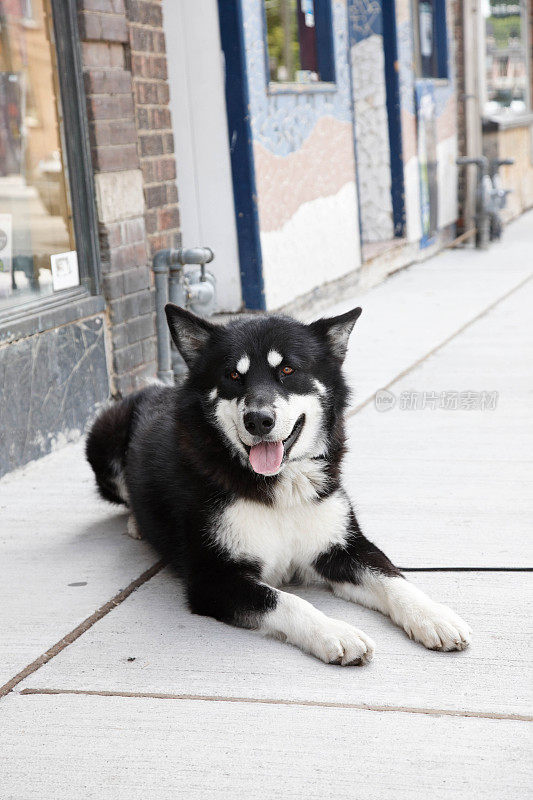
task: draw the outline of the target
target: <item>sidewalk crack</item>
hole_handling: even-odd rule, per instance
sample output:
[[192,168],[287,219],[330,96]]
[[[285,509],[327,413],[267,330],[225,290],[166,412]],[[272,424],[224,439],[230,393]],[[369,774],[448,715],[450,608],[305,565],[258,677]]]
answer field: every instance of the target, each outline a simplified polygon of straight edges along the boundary
[[[496,308],[499,304],[507,299],[513,294],[525,286],[529,281],[533,279],[533,275],[529,275],[519,283],[484,309],[471,319],[465,323],[453,333],[395,376],[393,379],[383,386],[379,387],[379,390],[388,390],[404,377],[421,365],[429,358],[435,354],[479,320]],[[374,401],[376,391],[360,403],[346,412],[345,417],[350,418]]]
[[138,588],[149,580],[165,566],[166,561],[158,561],[102,606],[35,660],[0,688],[0,698],[8,694],[15,686],[49,661],[77,639],[96,623],[122,602]]

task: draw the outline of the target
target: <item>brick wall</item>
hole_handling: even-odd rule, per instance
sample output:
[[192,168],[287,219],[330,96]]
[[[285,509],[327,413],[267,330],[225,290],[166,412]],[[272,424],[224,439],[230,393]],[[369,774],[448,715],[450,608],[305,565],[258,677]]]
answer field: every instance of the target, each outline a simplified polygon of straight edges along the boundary
[[166,76],[166,59],[160,2],[135,0],[79,0],[79,26],[99,227],[103,292],[107,302],[112,353],[111,382],[113,394],[121,396],[141,386],[144,378],[154,375],[156,349],[153,293],[149,258],[156,249],[173,245],[177,240],[179,222],[173,148]]
[[150,255],[160,249],[179,245],[179,216],[177,200],[176,169],[169,101],[165,39],[162,26],[162,12],[160,0],[125,0],[129,25],[130,59],[138,143],[138,150],[143,177],[145,205],[145,219]]

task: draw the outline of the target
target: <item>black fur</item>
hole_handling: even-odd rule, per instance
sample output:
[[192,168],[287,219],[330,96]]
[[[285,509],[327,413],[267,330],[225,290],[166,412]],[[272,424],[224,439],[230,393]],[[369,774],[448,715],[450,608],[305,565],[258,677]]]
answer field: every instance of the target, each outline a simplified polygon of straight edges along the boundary
[[[349,334],[361,309],[328,321],[322,320],[307,326],[285,317],[259,317],[233,322],[226,326],[215,326],[173,306],[167,312],[173,337],[189,365],[189,374],[182,388],[150,387],[109,408],[97,419],[88,437],[87,452],[101,495],[112,502],[125,502],[116,487],[117,464],[123,470],[130,506],[143,537],[185,577],[191,611],[250,628],[260,625],[261,615],[277,606],[277,592],[260,582],[261,563],[236,560],[218,546],[214,532],[222,511],[236,498],[245,498],[267,505],[273,504],[273,490],[281,477],[257,475],[234,454],[212,419],[210,392],[216,385],[219,398],[251,397],[263,404],[273,395],[306,394],[314,390],[316,378],[328,389],[322,401],[328,452],[320,458],[328,479],[316,502],[339,490],[339,471],[345,447],[344,416],[349,393],[341,368]],[[315,569],[328,580],[357,581],[358,570],[365,565],[389,575],[400,574],[387,558],[362,535],[353,513],[346,548],[334,547],[315,560]],[[295,372],[285,377],[269,366],[264,356],[271,349],[279,350]],[[250,354],[250,371],[237,380],[230,377],[241,354]]]

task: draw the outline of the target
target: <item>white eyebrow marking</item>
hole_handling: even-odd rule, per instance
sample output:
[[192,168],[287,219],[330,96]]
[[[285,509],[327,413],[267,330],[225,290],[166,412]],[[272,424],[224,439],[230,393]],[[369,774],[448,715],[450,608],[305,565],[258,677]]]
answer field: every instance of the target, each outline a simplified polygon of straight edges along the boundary
[[250,358],[246,354],[241,357],[237,363],[236,367],[237,371],[241,374],[246,374],[249,369],[250,365]]
[[270,350],[267,355],[267,359],[270,366],[274,368],[278,366],[282,361],[283,357],[278,351],[274,350]]
[[322,383],[317,379],[315,377],[314,382],[316,387],[318,391],[321,395],[327,394],[327,390],[323,383]]
[[218,395],[218,391],[216,387],[209,393],[209,397],[213,402],[217,397]]

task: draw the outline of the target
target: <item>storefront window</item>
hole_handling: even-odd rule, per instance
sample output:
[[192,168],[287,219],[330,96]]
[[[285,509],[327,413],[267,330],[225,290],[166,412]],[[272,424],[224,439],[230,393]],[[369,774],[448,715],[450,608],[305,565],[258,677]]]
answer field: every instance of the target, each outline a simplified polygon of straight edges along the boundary
[[334,80],[333,72],[331,36],[331,24],[329,0],[264,0],[267,33],[269,80],[274,83],[293,83],[305,84]]
[[485,0],[484,5],[486,44],[486,101],[484,110],[486,115],[525,113],[528,109],[528,88],[526,32],[527,23],[526,4],[511,0]]
[[57,80],[50,34],[50,22],[43,0],[0,0],[0,313],[8,308],[79,285],[79,277],[61,137]]

